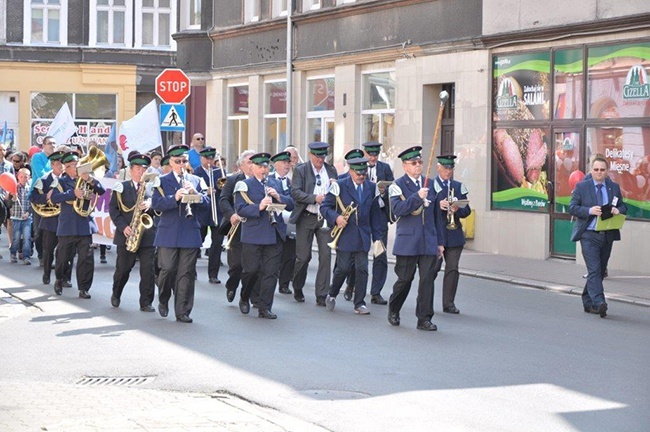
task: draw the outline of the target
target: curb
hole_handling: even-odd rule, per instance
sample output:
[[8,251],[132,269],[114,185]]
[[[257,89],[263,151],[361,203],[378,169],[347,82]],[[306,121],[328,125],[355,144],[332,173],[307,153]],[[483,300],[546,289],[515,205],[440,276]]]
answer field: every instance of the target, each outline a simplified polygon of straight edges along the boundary
[[[583,288],[567,285],[555,284],[531,279],[519,278],[511,276],[507,276],[491,273],[466,270],[459,270],[460,274],[471,277],[490,280],[539,289],[580,296],[582,295]],[[608,301],[609,300],[650,308],[650,301],[636,298],[630,296],[614,294],[607,294]]]

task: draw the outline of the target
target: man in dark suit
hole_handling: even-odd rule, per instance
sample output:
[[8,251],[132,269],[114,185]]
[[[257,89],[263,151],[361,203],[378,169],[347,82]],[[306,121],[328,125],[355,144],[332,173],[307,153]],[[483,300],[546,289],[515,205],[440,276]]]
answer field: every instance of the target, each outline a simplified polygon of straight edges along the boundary
[[[194,210],[198,211],[205,210],[210,204],[206,192],[207,187],[199,177],[186,173],[186,168],[188,147],[184,145],[177,145],[168,150],[173,171],[160,177],[160,186],[154,189],[152,201],[153,210],[161,213],[154,244],[158,249],[158,263],[160,267],[158,282],[160,292],[158,309],[161,316],[165,318],[168,314],[168,302],[173,291],[175,296],[174,307],[176,320],[183,323],[191,323],[190,313],[193,307],[198,249],[202,246],[199,220],[194,214]],[[184,195],[198,195],[199,202],[192,204],[182,202]]]
[[[252,150],[245,150],[239,157],[237,164],[241,171],[229,176],[221,192],[219,200],[219,208],[222,214],[222,221],[219,230],[222,235],[227,235],[232,226],[242,221],[235,209],[234,200],[234,189],[237,182],[244,180],[252,176],[252,163],[249,158],[256,152]],[[228,245],[227,253],[228,269],[228,278],[225,285],[226,289],[227,301],[232,302],[235,297],[237,288],[240,284],[242,271],[242,250],[240,238],[241,234],[241,227],[239,227],[234,234]]]
[[388,322],[395,327],[400,324],[400,310],[408,295],[417,267],[419,270],[419,281],[416,312],[417,320],[417,329],[434,332],[438,328],[430,321],[433,315],[434,267],[437,259],[445,251],[437,232],[434,208],[435,195],[433,189],[424,187],[423,164],[421,157],[422,146],[415,146],[405,150],[398,155],[402,162],[405,175],[397,179],[389,188],[390,203],[392,214],[398,218],[396,224],[396,236],[393,253],[396,257],[395,272],[398,277],[389,300]]
[[296,224],[296,262],[293,279],[294,297],[298,302],[304,302],[305,298],[303,292],[309,263],[311,259],[311,249],[314,236],[316,236],[318,248],[319,262],[315,286],[316,302],[317,306],[325,306],[325,300],[329,290],[331,270],[331,251],[327,243],[331,240],[330,233],[331,229],[327,226],[319,212],[319,208],[329,190],[330,180],[336,180],[337,176],[336,169],[324,162],[328,152],[329,144],[322,142],[311,142],[309,146],[309,161],[296,167],[292,181],[291,196],[294,200],[295,206],[289,221]]
[[243,262],[241,299],[239,303],[240,310],[244,315],[250,312],[250,297],[257,285],[258,295],[256,303],[259,309],[258,317],[268,319],[276,319],[277,315],[272,312],[273,299],[280,268],[282,245],[285,239],[286,226],[281,215],[267,211],[270,204],[284,204],[289,211],[293,208],[293,201],[290,196],[283,194],[281,182],[268,176],[270,159],[271,155],[267,153],[258,153],[251,156],[253,176],[236,184],[235,189],[235,204],[237,212],[242,218],[241,229],[242,255],[246,258]]
[[70,264],[76,251],[78,255],[76,276],[80,298],[87,299],[92,298],[88,292],[93,282],[94,270],[94,258],[92,245],[92,233],[89,217],[78,214],[74,207],[75,200],[83,200],[82,209],[87,210],[90,201],[84,198],[87,191],[76,187],[77,180],[81,177],[81,185],[85,185],[93,194],[102,195],[106,190],[98,180],[90,176],[88,172],[77,174],[77,167],[79,159],[77,152],[72,151],[64,154],[61,160],[65,167],[65,173],[58,179],[54,180],[51,186],[53,190],[51,197],[52,203],[62,205],[57,230],[58,243],[56,255],[54,291],[56,295],[62,295],[63,282]]
[[140,213],[153,224],[154,211],[151,207],[151,189],[147,190],[152,185],[143,183],[142,179],[151,161],[150,157],[136,152],[131,152],[128,159],[131,180],[116,183],[113,189],[109,205],[109,214],[116,228],[113,243],[117,248],[117,255],[115,272],[113,278],[112,296],[110,300],[113,307],[119,307],[122,293],[138,257],[140,266],[139,299],[140,310],[144,312],[156,312],[152,305],[155,294],[154,244],[155,234],[155,227],[146,228],[141,226],[141,239],[137,251],[133,252],[129,251],[126,246],[127,240],[133,233],[131,225],[139,197],[144,194],[139,206]]
[[[434,281],[440,271],[444,259],[445,265],[443,284],[442,306],[445,313],[458,314],[459,310],[455,305],[455,297],[457,290],[459,278],[459,262],[465,242],[465,238],[460,219],[469,216],[471,210],[469,204],[461,208],[449,201],[451,189],[455,201],[467,199],[468,190],[463,183],[457,181],[452,178],[455,165],[456,155],[440,155],[438,159],[437,167],[438,175],[433,182],[433,188],[436,196],[434,209],[436,213],[438,230],[445,248],[443,256],[437,260],[434,271]],[[455,224],[456,228],[449,228],[450,216]]]
[[614,241],[620,240],[620,230],[596,231],[596,223],[603,214],[603,209],[611,209],[611,215],[626,214],[627,208],[623,201],[619,185],[607,177],[607,161],[602,155],[598,155],[593,158],[591,165],[591,178],[586,179],[577,184],[573,192],[569,207],[570,214],[578,218],[573,228],[571,240],[575,242],[580,241],[582,253],[587,268],[588,274],[582,296],[584,311],[598,314],[604,318],[607,314],[608,306],[604,295],[603,280]]
[[[203,179],[208,188],[207,193],[214,202],[214,206],[217,211],[217,220],[214,220],[211,208],[204,212],[198,214],[201,220],[201,233],[202,239],[204,242],[209,227],[211,238],[211,245],[208,254],[208,278],[210,283],[217,284],[221,283],[218,277],[220,265],[223,236],[217,228],[220,224],[222,215],[218,208],[218,203],[221,191],[217,186],[217,182],[223,175],[221,170],[214,167],[215,163],[216,149],[209,146],[204,148],[199,152],[201,164],[195,169],[193,174]],[[214,189],[210,189],[211,183]]]
[[[285,232],[285,240],[283,244],[279,276],[278,281],[279,289],[279,293],[286,294],[292,294],[289,284],[292,280],[296,256],[296,250],[295,231],[292,233],[287,225]],[[289,175],[291,171],[291,160],[292,154],[288,151],[283,151],[271,157],[271,161],[274,165],[275,171],[269,175],[269,178],[273,178],[279,181],[282,186],[281,194],[290,196],[291,182]],[[288,222],[290,214],[289,210],[285,209],[282,215],[284,221]]]
[[[333,311],[335,307],[335,300],[350,270],[351,263],[354,263],[355,279],[354,312],[358,314],[365,315],[369,314],[365,301],[368,278],[368,254],[373,239],[378,241],[381,237],[379,218],[378,191],[375,183],[369,181],[366,176],[368,167],[366,158],[348,159],[349,175],[333,184],[319,210],[330,226],[336,226],[339,231],[338,235],[336,264],[326,303],[328,310]],[[346,219],[342,214],[351,211]]]

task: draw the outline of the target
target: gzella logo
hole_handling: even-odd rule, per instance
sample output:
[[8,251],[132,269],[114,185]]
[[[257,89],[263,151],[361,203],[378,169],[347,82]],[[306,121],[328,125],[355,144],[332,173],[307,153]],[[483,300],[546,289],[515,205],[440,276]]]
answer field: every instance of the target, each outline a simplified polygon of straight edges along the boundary
[[515,90],[515,87],[512,81],[509,77],[505,77],[500,84],[496,100],[496,104],[498,109],[512,109],[517,107],[518,96]]
[[636,65],[631,67],[627,74],[625,84],[623,87],[623,99],[650,99],[650,87],[645,69],[640,65]]

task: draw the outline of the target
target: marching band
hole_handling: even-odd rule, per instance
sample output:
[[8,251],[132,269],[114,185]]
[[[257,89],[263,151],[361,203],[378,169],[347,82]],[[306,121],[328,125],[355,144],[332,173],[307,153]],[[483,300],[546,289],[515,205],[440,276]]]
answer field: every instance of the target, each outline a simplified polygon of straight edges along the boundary
[[[237,161],[238,171],[230,174],[215,158],[223,159],[216,149],[207,145],[198,151],[200,162],[191,175],[187,167],[189,146],[179,144],[168,149],[158,168],[151,170],[151,156],[133,151],[128,158],[129,180],[115,183],[110,194],[109,215],[115,227],[113,244],[118,248],[110,304],[117,309],[134,265],[139,262],[139,309],[144,312],[154,312],[155,289],[158,285],[158,313],[166,318],[174,295],[173,313],[178,322],[190,324],[197,276],[196,265],[209,230],[211,242],[208,254],[208,282],[217,284],[222,248],[227,252],[228,278],[225,285],[227,301],[232,303],[241,285],[239,304],[240,313],[248,314],[252,304],[261,319],[277,319],[272,309],[275,290],[293,295],[296,301],[305,302],[304,289],[314,236],[318,246],[318,270],[315,283],[315,304],[334,311],[337,297],[347,278],[346,300],[352,300],[355,314],[370,315],[365,299],[372,273],[371,302],[379,306],[388,304],[388,322],[394,326],[400,325],[400,311],[419,267],[417,309],[417,329],[432,331],[434,281],[443,260],[447,261],[443,304],[445,312],[458,313],[454,303],[457,280],[457,259],[463,243],[452,239],[459,236],[444,225],[448,214],[455,222],[470,209],[455,206],[450,186],[462,200],[467,193],[462,184],[450,179],[454,155],[439,157],[438,174],[430,190],[421,157],[421,147],[412,147],[399,154],[405,175],[395,181],[390,165],[378,160],[382,143],[368,142],[346,154],[347,173],[338,176],[335,168],[325,162],[330,144],[313,141],[307,162],[297,163],[298,155],[293,147],[274,155],[245,150]],[[96,169],[106,162],[101,150],[82,158],[68,147],[60,146],[48,156],[52,169],[36,181],[30,199],[33,210],[40,216],[43,239],[43,284],[49,284],[53,263],[55,274],[54,293],[61,296],[71,277],[72,259],[78,254],[76,280],[80,298],[89,299],[94,273],[92,238],[94,221],[90,218],[98,197],[105,192]],[[397,279],[388,302],[380,295],[387,276],[388,223],[395,223],[397,232],[393,249]],[[331,270],[331,252],[336,252],[336,263]],[[373,256],[372,272],[368,272],[370,252]]]

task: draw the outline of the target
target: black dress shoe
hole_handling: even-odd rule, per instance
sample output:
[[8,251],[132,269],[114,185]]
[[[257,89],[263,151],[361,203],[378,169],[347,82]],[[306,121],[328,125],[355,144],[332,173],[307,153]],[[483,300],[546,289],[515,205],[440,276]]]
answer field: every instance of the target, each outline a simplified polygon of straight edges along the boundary
[[100,263],[105,264],[107,263],[107,261],[106,257],[100,257]]
[[218,278],[214,277],[210,277],[212,278],[209,278],[209,283],[216,284],[220,284],[221,282]]
[[239,308],[241,313],[244,314],[248,314],[250,311],[250,305],[248,301],[244,301],[240,300],[239,303]]
[[140,307],[140,311],[147,312],[155,312],[155,308],[150,305],[148,305]]
[[353,287],[347,286],[344,292],[344,299],[347,301],[351,301],[353,296]]
[[48,285],[50,284],[50,275],[43,275],[42,280],[43,284]]
[[227,296],[227,301],[230,303],[232,303],[235,297],[236,293],[236,291],[234,290],[227,290],[226,294]]
[[417,329],[421,330],[430,331],[435,331],[437,330],[437,326],[430,321],[428,320],[424,320],[426,321],[418,321],[417,328]]
[[393,326],[399,326],[400,324],[400,319],[399,312],[395,312],[389,311],[388,314],[388,322]]
[[176,317],[176,321],[184,323],[191,323],[194,321],[189,316],[185,314],[186,315],[181,315]]
[[269,310],[261,310],[258,312],[258,316],[259,318],[270,319],[277,319],[277,315],[273,313]]
[[292,290],[290,288],[286,287],[280,287],[279,289],[279,293],[284,294],[292,294]]
[[606,303],[601,303],[598,308],[597,311],[601,318],[603,318],[607,316],[607,313],[608,307]]
[[326,300],[325,302],[326,297],[324,296],[317,296],[316,301],[316,305],[319,306],[325,307],[326,305]]
[[591,313],[591,307],[589,306],[583,306],[585,314],[586,313]]
[[62,280],[55,280],[54,287],[54,291],[56,295],[62,295],[62,282],[63,284]]
[[116,308],[118,308],[120,305],[120,299],[114,295],[112,295],[110,299],[111,305]]
[[86,299],[90,299],[91,297],[87,290],[79,290],[79,295],[78,293],[79,298]]
[[159,302],[158,309],[160,316],[164,318],[168,316],[168,314],[169,310],[167,305],[162,305],[164,304],[160,303]]
[[388,302],[379,294],[377,295],[373,295],[371,298],[371,303],[376,304],[382,305],[386,305]]
[[453,306],[448,306],[450,307],[443,308],[443,312],[448,313],[455,314],[459,314],[460,310],[455,307],[455,305],[451,305]]
[[72,286],[72,285],[71,281],[67,280],[63,282],[62,285],[63,288],[71,288]]
[[294,298],[296,301],[301,303],[305,301],[305,298],[303,293],[302,290],[295,289],[294,296]]

